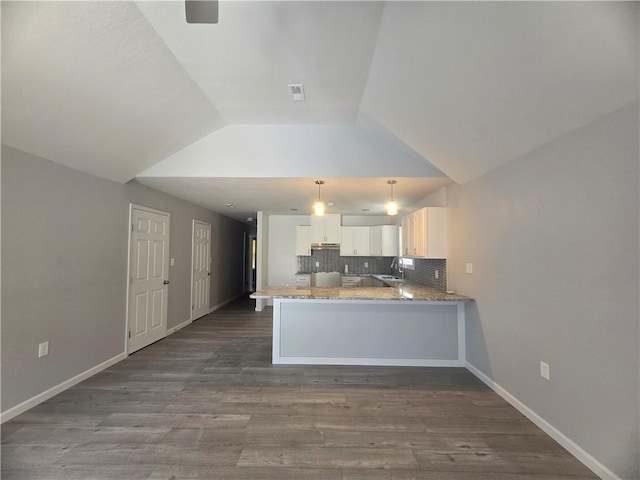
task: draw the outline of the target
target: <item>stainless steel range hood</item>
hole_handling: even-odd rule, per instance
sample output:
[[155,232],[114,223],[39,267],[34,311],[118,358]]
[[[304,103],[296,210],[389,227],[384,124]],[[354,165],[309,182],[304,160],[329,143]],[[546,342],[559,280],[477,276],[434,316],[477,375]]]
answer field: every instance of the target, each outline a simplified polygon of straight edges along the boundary
[[339,250],[340,248],[340,244],[338,243],[312,243],[311,245],[311,249],[314,250]]

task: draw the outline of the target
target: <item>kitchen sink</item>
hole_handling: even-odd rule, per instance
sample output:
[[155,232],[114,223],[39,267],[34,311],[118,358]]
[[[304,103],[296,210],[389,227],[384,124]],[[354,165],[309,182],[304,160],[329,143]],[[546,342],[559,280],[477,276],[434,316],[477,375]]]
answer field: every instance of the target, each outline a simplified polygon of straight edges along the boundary
[[404,279],[396,277],[392,275],[374,275],[374,277],[388,284],[403,283]]

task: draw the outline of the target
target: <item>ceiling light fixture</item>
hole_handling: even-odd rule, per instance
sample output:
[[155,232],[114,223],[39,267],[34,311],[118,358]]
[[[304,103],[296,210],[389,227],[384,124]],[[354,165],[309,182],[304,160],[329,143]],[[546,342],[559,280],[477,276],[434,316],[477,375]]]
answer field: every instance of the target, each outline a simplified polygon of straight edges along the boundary
[[395,180],[390,180],[386,182],[390,185],[391,191],[391,200],[387,203],[386,207],[387,215],[393,216],[398,214],[398,209],[397,204],[394,199],[393,188],[393,186],[398,182]]
[[321,186],[325,182],[321,180],[316,180],[315,183],[318,187],[318,200],[314,203],[313,208],[314,215],[319,216],[323,216],[325,213],[325,205],[323,201],[322,203],[320,190]]

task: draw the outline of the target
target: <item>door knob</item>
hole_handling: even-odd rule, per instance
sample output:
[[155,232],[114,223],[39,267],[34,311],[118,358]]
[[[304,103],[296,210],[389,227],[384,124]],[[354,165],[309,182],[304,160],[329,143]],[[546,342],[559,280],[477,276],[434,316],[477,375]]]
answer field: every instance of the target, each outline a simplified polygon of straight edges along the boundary
[[166,285],[170,284],[169,283],[169,281],[168,280],[164,280],[163,284]]

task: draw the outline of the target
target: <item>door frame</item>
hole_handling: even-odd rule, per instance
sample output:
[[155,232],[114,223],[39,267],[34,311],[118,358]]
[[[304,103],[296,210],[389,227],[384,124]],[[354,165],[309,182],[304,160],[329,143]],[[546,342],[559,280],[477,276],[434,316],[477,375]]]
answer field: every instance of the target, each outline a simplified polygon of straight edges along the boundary
[[[169,221],[169,244],[167,248],[170,249],[170,225],[171,215],[169,212],[163,211],[137,204],[129,203],[129,209],[127,229],[128,244],[127,255],[127,266],[126,287],[126,308],[125,312],[124,349],[124,353],[128,358],[129,354],[129,338],[128,334],[130,325],[129,310],[130,304],[131,282],[131,248],[133,232],[132,224],[133,218],[133,211],[134,209],[167,216]],[[166,336],[168,318],[165,321],[165,338]],[[166,288],[170,289],[170,283]],[[168,309],[168,301],[166,307]]]
[[192,323],[194,320],[193,298],[194,290],[194,256],[195,234],[196,223],[209,226],[210,235],[209,238],[209,266],[208,264],[209,272],[209,303],[208,308],[210,314],[211,308],[211,279],[212,249],[212,223],[202,221],[194,218],[192,221],[192,233],[191,242],[192,246],[191,253],[191,269],[190,280],[191,284],[190,297],[190,311],[189,318]]
[[257,267],[257,260],[256,263],[256,269],[253,268],[253,243],[256,242],[257,236],[246,232],[245,231],[243,241],[243,293],[254,292],[256,287],[255,283],[254,274]]

